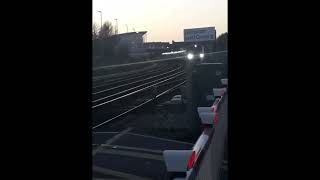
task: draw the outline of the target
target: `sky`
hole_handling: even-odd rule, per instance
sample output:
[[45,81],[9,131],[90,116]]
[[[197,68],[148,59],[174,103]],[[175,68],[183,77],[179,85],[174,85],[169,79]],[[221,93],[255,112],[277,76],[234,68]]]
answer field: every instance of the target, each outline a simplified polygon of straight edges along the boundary
[[102,11],[102,21],[108,21],[115,25],[115,19],[118,19],[118,33],[123,33],[127,32],[126,24],[128,27],[128,32],[133,32],[133,28],[137,31],[147,31],[147,42],[171,42],[172,40],[177,41],[183,41],[183,29],[215,26],[217,37],[228,30],[227,14],[228,0],[93,0],[92,20],[100,27],[100,13],[96,11]]

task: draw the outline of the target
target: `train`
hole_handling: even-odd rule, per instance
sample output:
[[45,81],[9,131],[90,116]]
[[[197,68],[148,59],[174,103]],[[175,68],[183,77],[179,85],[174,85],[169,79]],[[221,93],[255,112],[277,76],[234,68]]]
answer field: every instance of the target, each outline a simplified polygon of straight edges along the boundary
[[191,44],[193,45],[189,45],[184,48],[182,48],[178,51],[174,51],[166,52],[162,53],[161,56],[162,58],[179,57],[183,57],[189,60],[201,61],[204,59],[205,53],[205,49],[203,45],[195,44]]
[[188,60],[194,60],[192,59],[198,60],[202,60],[204,59],[205,51],[204,46],[195,44],[193,45],[191,45],[186,48],[186,55]]

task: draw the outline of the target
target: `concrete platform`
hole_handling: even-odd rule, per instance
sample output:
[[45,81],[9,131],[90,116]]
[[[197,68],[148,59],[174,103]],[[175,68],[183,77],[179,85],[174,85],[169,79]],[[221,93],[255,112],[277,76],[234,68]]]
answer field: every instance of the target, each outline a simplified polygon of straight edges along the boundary
[[157,180],[164,179],[167,174],[165,165],[162,154],[163,150],[168,149],[191,149],[194,145],[191,143],[183,142],[174,140],[156,137],[147,135],[132,133],[132,128],[129,128],[121,132],[94,132],[93,135],[94,150],[93,155],[93,179],[123,179],[142,180],[153,179]]

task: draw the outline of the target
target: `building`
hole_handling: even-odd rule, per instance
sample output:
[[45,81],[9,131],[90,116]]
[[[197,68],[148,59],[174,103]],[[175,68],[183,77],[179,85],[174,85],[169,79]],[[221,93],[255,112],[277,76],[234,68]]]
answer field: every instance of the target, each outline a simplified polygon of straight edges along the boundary
[[148,43],[144,43],[144,47],[148,50],[162,50],[169,49],[170,45],[170,43],[168,42],[146,42]]
[[124,47],[122,46],[128,47],[128,50],[129,56],[134,57],[142,55],[146,52],[144,46],[145,36],[147,32],[148,31],[142,31],[140,32],[133,32],[125,33],[114,35],[114,36],[118,38],[119,42],[118,43],[118,47]]
[[144,43],[144,47],[146,50],[148,54],[148,57],[152,59],[153,58],[155,58],[161,56],[162,53],[167,51],[170,50],[170,43],[168,42],[146,42],[148,43]]

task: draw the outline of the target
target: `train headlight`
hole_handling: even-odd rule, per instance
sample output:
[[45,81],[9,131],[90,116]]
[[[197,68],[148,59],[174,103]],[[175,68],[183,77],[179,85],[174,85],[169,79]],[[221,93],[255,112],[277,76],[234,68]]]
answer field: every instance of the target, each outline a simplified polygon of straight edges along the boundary
[[199,56],[201,57],[199,58],[204,58],[204,54],[202,53],[201,52]]
[[189,60],[193,59],[194,55],[192,53],[188,53],[187,56],[187,57]]

